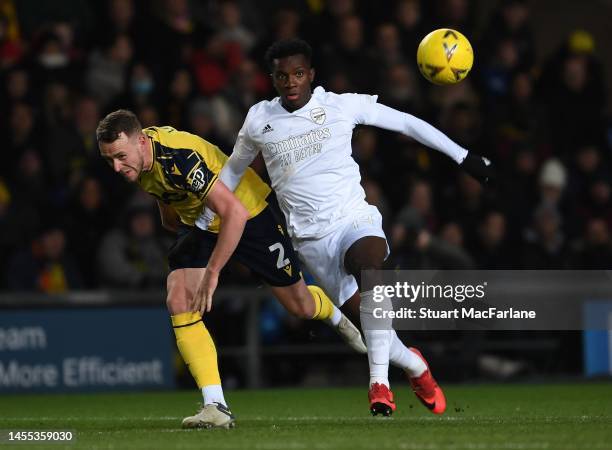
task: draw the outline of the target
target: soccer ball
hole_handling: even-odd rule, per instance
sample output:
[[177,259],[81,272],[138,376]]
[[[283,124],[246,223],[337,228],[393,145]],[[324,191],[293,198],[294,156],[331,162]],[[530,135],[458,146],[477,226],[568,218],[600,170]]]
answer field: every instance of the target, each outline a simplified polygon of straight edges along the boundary
[[422,75],[431,82],[438,85],[443,85],[456,84],[465,78],[472,67],[474,58],[472,48],[470,43],[466,37],[460,33],[452,29],[439,29],[433,31],[423,38],[417,50],[417,64]]

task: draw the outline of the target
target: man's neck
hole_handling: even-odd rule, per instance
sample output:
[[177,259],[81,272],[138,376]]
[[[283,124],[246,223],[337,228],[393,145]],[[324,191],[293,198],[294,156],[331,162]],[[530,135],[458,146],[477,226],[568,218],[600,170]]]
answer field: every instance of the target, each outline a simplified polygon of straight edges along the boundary
[[143,156],[143,160],[144,170],[147,172],[151,171],[151,170],[153,166],[153,151],[154,153],[152,141],[149,137],[145,135],[146,139],[145,149],[145,153]]

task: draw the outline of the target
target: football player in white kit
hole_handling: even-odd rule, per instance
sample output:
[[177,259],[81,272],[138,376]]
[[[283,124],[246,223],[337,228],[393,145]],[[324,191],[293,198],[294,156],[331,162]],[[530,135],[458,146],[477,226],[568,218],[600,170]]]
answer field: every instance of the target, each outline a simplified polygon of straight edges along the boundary
[[[382,218],[377,208],[367,203],[360,182],[359,167],[352,157],[351,139],[354,127],[359,124],[371,125],[402,133],[451,157],[469,173],[484,182],[494,175],[489,161],[462,148],[429,124],[415,117],[377,103],[377,96],[360,94],[338,94],[327,92],[321,87],[311,88],[315,73],[311,65],[312,50],[305,41],[294,39],[275,43],[267,51],[266,60],[270,67],[272,80],[279,97],[258,103],[250,108],[231,155],[220,174],[220,178],[230,190],[234,189],[257,154],[261,152],[294,246],[307,269],[319,284],[338,304],[361,302],[361,324],[373,310],[362,305],[372,305],[372,291],[361,290],[361,270],[381,270],[389,251],[382,225]],[[447,406],[444,394],[432,376],[426,361],[417,349],[405,347],[392,328],[369,330],[364,327],[370,370],[370,387],[368,395],[372,414],[390,415],[396,408],[388,379],[389,361],[404,370],[417,397],[433,413],[442,414]],[[199,223],[206,223],[214,216],[205,210]]]

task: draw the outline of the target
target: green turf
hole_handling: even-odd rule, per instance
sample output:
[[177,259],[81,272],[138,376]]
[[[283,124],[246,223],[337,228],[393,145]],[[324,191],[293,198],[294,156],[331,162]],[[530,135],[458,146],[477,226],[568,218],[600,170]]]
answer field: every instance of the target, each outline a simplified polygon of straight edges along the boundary
[[[238,421],[234,430],[181,430],[179,425],[182,417],[195,411],[199,396],[195,393],[104,394],[82,395],[28,395],[0,397],[0,429],[70,429],[76,432],[77,442],[65,448],[75,449],[132,448],[161,449],[183,448],[216,449],[252,448],[257,449],[426,449],[612,449],[612,383],[591,384],[531,385],[491,385],[446,387],[449,404],[447,412],[443,417],[434,416],[419,405],[407,388],[396,388],[397,413],[391,419],[373,418],[368,415],[365,391],[358,389],[302,389],[229,392],[227,397]],[[36,448],[58,449],[63,446],[47,444]],[[35,448],[22,444],[14,448]],[[0,443],[0,450],[8,447]]]

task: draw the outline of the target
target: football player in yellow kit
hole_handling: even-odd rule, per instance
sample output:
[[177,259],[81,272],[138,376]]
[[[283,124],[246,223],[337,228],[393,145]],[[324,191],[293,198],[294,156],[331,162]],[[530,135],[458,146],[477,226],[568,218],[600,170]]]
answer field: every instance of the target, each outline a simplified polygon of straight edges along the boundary
[[[178,348],[203,395],[203,407],[198,413],[183,420],[183,428],[234,427],[234,418],[224,398],[218,369],[215,345],[202,319],[202,312],[210,311],[219,273],[231,256],[246,265],[269,285],[276,298],[292,313],[300,317],[328,321],[351,347],[364,354],[366,350],[360,332],[334,305],[322,289],[316,286],[307,286],[302,279],[299,261],[283,227],[275,217],[266,200],[271,188],[250,168],[233,194],[219,179],[218,175],[227,158],[216,146],[195,135],[168,127],[151,127],[143,129],[136,116],[128,110],[117,110],[106,116],[97,127],[97,139],[101,155],[111,167],[128,181],[138,183],[144,190],[157,198],[163,227],[177,233],[177,238],[169,253],[168,260],[170,272],[167,279],[167,306],[170,313]],[[199,230],[195,225],[206,204],[217,215],[206,231]]]

